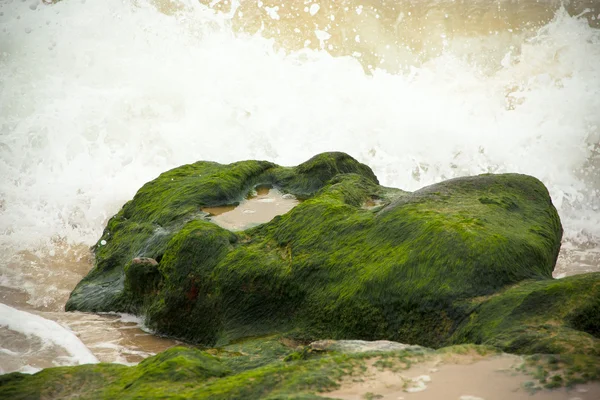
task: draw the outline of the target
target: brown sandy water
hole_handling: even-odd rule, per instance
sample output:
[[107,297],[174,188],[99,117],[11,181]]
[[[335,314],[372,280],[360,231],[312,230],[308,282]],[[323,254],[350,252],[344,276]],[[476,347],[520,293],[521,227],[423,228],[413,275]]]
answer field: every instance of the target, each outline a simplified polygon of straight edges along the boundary
[[[99,361],[134,364],[149,356],[165,350],[180,342],[155,336],[144,330],[141,320],[130,315],[116,314],[64,313],[64,305],[71,291],[92,267],[92,255],[88,247],[83,245],[72,246],[57,241],[51,250],[23,251],[12,257],[10,270],[21,275],[17,277],[2,277],[7,281],[12,278],[11,287],[0,286],[0,303],[27,313],[19,316],[19,329],[0,325],[0,372],[9,372],[19,370],[28,371],[60,365],[71,365],[76,361],[66,348],[52,341],[52,336],[57,339],[72,331]],[[30,314],[55,322],[65,328],[65,332],[58,331],[47,337],[40,337],[30,333],[26,334],[19,331],[37,323],[35,319],[30,320]]]
[[218,207],[206,207],[201,210],[211,215],[210,219],[216,224],[226,229],[237,231],[244,230],[271,220],[276,216],[284,214],[289,211],[300,202],[294,197],[288,194],[284,194],[274,188],[260,186],[255,189],[255,193],[253,193],[238,205],[230,205]]
[[328,397],[350,400],[378,399],[387,400],[523,400],[531,399],[552,400],[600,400],[600,383],[577,386],[569,390],[563,388],[558,390],[541,390],[533,394],[522,386],[533,379],[528,376],[515,370],[522,362],[522,358],[511,355],[504,355],[485,358],[466,356],[439,357],[435,360],[415,365],[408,369],[396,372],[376,368],[372,363],[363,379],[346,379],[338,390],[327,393]]

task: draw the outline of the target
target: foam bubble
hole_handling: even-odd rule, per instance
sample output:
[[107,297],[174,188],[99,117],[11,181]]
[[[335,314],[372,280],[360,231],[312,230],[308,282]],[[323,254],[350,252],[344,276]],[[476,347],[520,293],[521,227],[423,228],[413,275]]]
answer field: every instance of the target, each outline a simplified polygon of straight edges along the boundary
[[320,5],[315,3],[314,3],[310,5],[309,10],[310,15],[313,16],[320,10]]

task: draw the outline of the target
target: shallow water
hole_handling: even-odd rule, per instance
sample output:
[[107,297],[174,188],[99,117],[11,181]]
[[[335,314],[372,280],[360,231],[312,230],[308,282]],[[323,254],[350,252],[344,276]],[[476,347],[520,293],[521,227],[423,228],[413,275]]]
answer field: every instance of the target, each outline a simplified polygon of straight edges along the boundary
[[64,313],[64,304],[75,285],[91,268],[89,249],[75,246],[66,251],[49,255],[36,256],[28,252],[21,254],[20,263],[15,262],[11,267],[26,274],[29,291],[0,286],[0,373],[18,371],[31,373],[47,367],[99,362],[114,362],[131,365],[175,345],[184,345],[177,341],[155,336],[145,328],[141,319],[127,314],[93,314],[76,312]]
[[291,195],[282,193],[275,188],[259,187],[250,196],[238,205],[230,205],[218,207],[206,207],[201,210],[210,214],[210,220],[222,227],[234,231],[241,231],[267,222],[273,219],[275,216],[284,214],[289,211],[299,203],[297,199]]
[[[600,176],[599,172],[600,112],[600,4],[596,0],[546,1],[527,0],[325,1],[211,1],[213,10],[194,0],[66,0],[50,6],[38,0],[0,2],[0,253],[0,297],[5,305],[55,321],[75,332],[99,360],[134,362],[175,342],[153,342],[130,322],[116,322],[115,317],[61,313],[67,294],[92,266],[88,247],[98,239],[107,220],[144,184],[165,170],[202,159],[227,163],[244,159],[262,159],[293,166],[322,151],[343,150],[372,167],[382,184],[411,190],[452,177],[489,172],[519,172],[534,175],[546,184],[564,223],[564,242],[555,277],[600,270]],[[34,360],[38,347],[46,345],[42,359],[7,367],[5,371],[84,361],[34,334],[24,339],[18,329],[14,334],[13,358],[24,358],[28,348]],[[106,332],[108,346],[92,332]]]

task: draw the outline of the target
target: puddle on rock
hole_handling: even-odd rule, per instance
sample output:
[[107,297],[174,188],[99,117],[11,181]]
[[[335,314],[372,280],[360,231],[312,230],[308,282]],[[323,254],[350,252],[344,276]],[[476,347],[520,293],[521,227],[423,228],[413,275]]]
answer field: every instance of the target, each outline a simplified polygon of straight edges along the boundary
[[281,215],[286,213],[296,206],[300,202],[295,197],[289,194],[284,194],[280,191],[274,188],[267,186],[260,186],[255,188],[254,192],[246,199],[236,206],[232,205],[202,208],[202,211],[209,213],[211,221],[224,228],[233,231],[241,231],[270,221],[276,216]]

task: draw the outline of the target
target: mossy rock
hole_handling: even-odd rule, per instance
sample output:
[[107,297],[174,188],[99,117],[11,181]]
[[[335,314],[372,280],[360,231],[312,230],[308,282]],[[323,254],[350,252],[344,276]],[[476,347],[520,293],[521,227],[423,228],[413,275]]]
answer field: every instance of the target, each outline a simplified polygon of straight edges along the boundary
[[0,376],[0,398],[21,399],[44,398],[119,399],[160,399],[164,398],[193,399],[321,399],[329,398],[320,393],[338,388],[341,378],[350,375],[359,375],[364,371],[365,361],[372,358],[385,357],[389,360],[422,359],[424,355],[433,354],[432,350],[423,348],[394,351],[379,351],[367,353],[309,352],[302,358],[293,357],[303,346],[295,344],[293,340],[278,336],[253,339],[219,348],[202,351],[197,349],[174,347],[158,355],[151,357],[132,367],[105,363],[68,367],[49,368],[32,375],[14,373]]
[[600,272],[567,277],[559,280],[547,280],[535,282],[523,282],[486,299],[476,299],[477,307],[454,334],[452,341],[459,343],[474,343],[493,345],[506,351],[530,354],[540,353],[551,354],[586,354],[600,356],[600,337],[598,329],[600,318]]
[[[455,346],[434,350],[415,346],[402,349],[390,350],[394,347],[403,347],[399,343],[383,345],[363,342],[362,346],[379,350],[365,352],[356,348],[356,343],[330,343],[331,349],[314,350],[312,345],[304,346],[286,337],[274,336],[252,339],[223,347],[204,350],[175,347],[130,367],[106,363],[68,367],[49,368],[32,375],[14,373],[0,376],[0,397],[15,400],[49,398],[110,399],[261,399],[329,399],[327,392],[338,389],[343,379],[363,379],[369,365],[394,372],[402,371],[417,363],[435,359],[440,355],[451,358],[455,355],[475,354],[481,357],[493,357],[499,353],[496,349],[488,346],[466,345]],[[599,357],[582,355],[563,357],[537,355],[527,358],[521,369],[531,374],[539,387],[554,387],[596,380],[600,377]],[[553,380],[548,381],[550,372]]]
[[336,388],[340,377],[350,373],[361,363],[362,359],[340,354],[316,354],[311,359],[298,362],[283,359],[295,350],[283,344],[279,338],[261,338],[223,348],[209,350],[217,356],[205,351],[180,347],[174,347],[156,356],[151,357],[132,367],[105,363],[68,367],[49,368],[33,375],[14,373],[0,376],[0,398],[21,399],[41,398],[124,399],[176,398],[205,399],[311,399],[322,398],[316,392]]
[[[519,174],[483,175],[449,180],[411,193],[379,185],[371,169],[343,153],[323,153],[296,167],[282,167],[265,161],[247,161],[226,165],[203,161],[170,170],[147,184],[110,220],[96,247],[96,266],[73,291],[66,310],[130,312],[146,316],[146,323],[159,333],[210,346],[229,343],[240,338],[291,331],[296,338],[386,340],[437,347],[476,335],[456,333],[482,305],[480,300],[524,282],[551,282],[562,234],[560,220],[544,185],[533,177]],[[305,200],[286,214],[244,232],[233,233],[210,222],[200,208],[237,203],[258,184],[269,184]],[[598,310],[593,307],[573,320],[573,328],[594,330],[597,326],[585,316]],[[131,264],[136,257],[153,258],[159,265]],[[365,202],[378,199],[379,207],[364,207]]]

